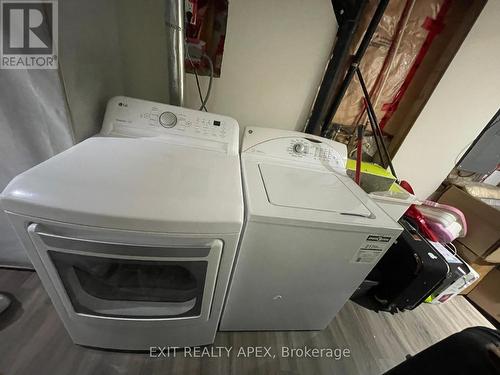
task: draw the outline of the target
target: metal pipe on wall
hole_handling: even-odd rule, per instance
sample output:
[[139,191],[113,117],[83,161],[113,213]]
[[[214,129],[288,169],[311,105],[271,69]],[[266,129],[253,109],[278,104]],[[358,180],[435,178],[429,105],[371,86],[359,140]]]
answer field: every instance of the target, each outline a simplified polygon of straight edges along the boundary
[[168,81],[169,103],[173,105],[183,106],[184,98],[185,64],[184,63],[185,50],[184,17],[184,0],[165,0],[165,20],[167,39],[166,47],[167,49],[167,71]]

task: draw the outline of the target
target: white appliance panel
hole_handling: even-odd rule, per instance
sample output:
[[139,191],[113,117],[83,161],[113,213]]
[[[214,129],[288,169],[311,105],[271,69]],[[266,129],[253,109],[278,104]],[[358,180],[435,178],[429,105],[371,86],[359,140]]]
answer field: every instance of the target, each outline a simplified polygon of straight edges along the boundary
[[335,174],[329,171],[322,171],[310,170],[306,168],[291,167],[262,163],[259,166],[266,192],[270,203],[285,207],[291,207],[323,211],[330,211],[342,214],[370,217],[371,213],[366,207]]
[[152,346],[194,346],[211,344],[215,337],[243,222],[243,201],[238,148],[238,123],[227,117],[124,97],[116,97],[109,101],[101,135],[86,140],[16,177],[1,194],[2,207],[8,215],[57,311],[74,342],[82,345],[125,350],[147,350]]
[[239,126],[234,119],[225,116],[173,106],[166,104],[156,103],[120,96],[111,99],[108,103],[102,129],[101,135],[108,136],[131,137],[154,137],[158,140],[167,138],[169,143],[173,143],[217,151],[234,155],[238,155]]
[[319,330],[326,328],[330,322],[363,280],[397,236],[398,232],[379,231],[391,237],[390,242],[384,243],[370,262],[358,262],[356,255],[365,244],[370,232],[365,233],[318,229],[263,223],[250,220],[244,230],[230,288],[221,322],[221,330],[226,331]]
[[[73,341],[78,344],[103,348],[127,350],[148,350],[150,346],[189,346],[210,344],[214,340],[222,309],[222,302],[226,293],[239,234],[167,234],[161,233],[124,231],[61,223],[11,214],[9,218],[20,238],[50,298]],[[50,250],[65,253],[75,253],[107,259],[152,260],[156,262],[206,260],[211,263],[203,296],[204,301],[201,314],[189,317],[162,317],[154,316],[155,310],[150,311],[149,316],[133,317],[100,316],[76,311],[53,261],[48,254]],[[58,237],[77,239],[94,244],[85,246],[85,251],[40,244],[40,236],[31,234],[26,229],[35,221],[42,231]],[[135,249],[127,250],[125,246],[120,250],[120,254],[100,251],[100,245],[109,243],[136,245]],[[208,248],[216,250],[205,254],[197,253],[196,249]],[[217,246],[223,243],[223,249]],[[170,248],[170,252],[163,249]],[[218,275],[216,279],[211,276]]]
[[345,173],[346,146],[336,142],[302,133],[252,127],[245,130],[241,157],[246,209],[246,221],[221,322],[221,330],[230,331],[265,330],[320,330],[325,328],[401,232],[402,228],[377,205]]

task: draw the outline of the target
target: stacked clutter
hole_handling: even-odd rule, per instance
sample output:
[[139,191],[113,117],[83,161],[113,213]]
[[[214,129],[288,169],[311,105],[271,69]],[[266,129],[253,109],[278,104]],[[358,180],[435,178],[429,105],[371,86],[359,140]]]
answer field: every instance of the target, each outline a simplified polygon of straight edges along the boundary
[[458,238],[466,236],[467,232],[467,223],[464,214],[458,209],[452,206],[431,201],[425,200],[418,208],[427,224],[438,241],[430,241],[431,245],[442,255],[448,264],[449,270],[448,274],[452,277],[447,277],[437,289],[430,294],[424,302],[436,304],[444,303],[470,286],[479,279],[479,274],[457,254],[457,250],[452,242]]
[[[396,177],[384,168],[376,164],[362,161],[360,165],[361,178],[359,185],[383,209],[403,226],[404,232],[387,252],[352,298],[357,299],[370,295],[375,299],[382,309],[392,311],[413,309],[423,302],[437,304],[444,303],[475,283],[481,277],[458,253],[452,241],[467,236],[467,224],[464,214],[452,204],[439,203],[427,200],[418,202],[409,183],[403,181],[398,185]],[[347,174],[354,180],[356,161],[348,159],[347,164]]]
[[[500,187],[483,184],[473,184],[469,182],[453,181],[446,189],[438,199],[438,203],[454,206],[461,210],[467,219],[467,232],[464,237],[459,237],[452,242],[457,249],[458,256],[472,266],[479,275],[479,280],[469,287],[461,291],[460,295],[465,295],[478,307],[498,322],[500,322],[500,305],[498,295],[498,287],[500,280],[500,212],[497,204],[500,199]],[[489,203],[494,200],[494,204]]]
[[[405,230],[380,261],[352,298],[362,303],[368,297],[376,302],[376,308],[393,312],[411,310],[423,302],[438,304],[446,302],[474,283],[479,277],[478,273],[458,255],[452,241],[467,235],[467,224],[464,214],[453,205],[443,204],[430,201],[417,201],[409,184],[403,180],[400,184],[390,181],[390,176],[369,176],[379,174],[372,166],[363,163],[361,185],[365,190],[371,182],[374,186],[369,187],[379,189],[383,184],[390,185],[389,191],[370,192],[370,196],[388,213],[390,200],[399,197],[398,206],[403,208],[395,218]],[[403,191],[413,198],[411,201],[399,198]]]
[[428,238],[431,245],[446,261],[448,269],[447,276],[435,290],[426,298],[425,302],[429,303],[438,304],[443,303],[455,296],[479,279],[479,274],[468,264],[458,256],[456,247],[451,243],[459,237],[464,237],[467,233],[467,223],[464,214],[458,209],[450,205],[442,204],[433,201],[425,200],[417,209],[422,215],[428,229],[431,233],[433,238]]
[[[455,206],[426,200],[417,207],[413,205],[405,214],[416,221],[420,232],[425,237],[435,253],[436,256],[442,258],[447,269],[446,276],[432,291],[424,301],[428,303],[439,304],[447,301],[469,287],[479,279],[479,274],[463,259],[457,254],[457,250],[452,241],[467,235],[467,222],[464,213]],[[409,185],[403,184],[410,190]]]

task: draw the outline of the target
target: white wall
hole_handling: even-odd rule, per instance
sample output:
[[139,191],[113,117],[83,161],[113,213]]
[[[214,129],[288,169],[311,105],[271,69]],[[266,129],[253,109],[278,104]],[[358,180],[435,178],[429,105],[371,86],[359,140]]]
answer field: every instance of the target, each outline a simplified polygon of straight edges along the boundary
[[[337,25],[330,0],[229,0],[227,33],[223,58],[221,77],[214,81],[212,96],[208,103],[208,111],[231,116],[237,120],[242,128],[249,125],[273,127],[294,130],[302,130],[322,76],[334,39]],[[193,75],[187,75],[185,107],[199,108],[199,100]],[[203,90],[205,90],[207,80],[203,79]]]
[[455,165],[461,155],[486,125],[500,107],[500,32],[499,28],[500,12],[500,0],[489,0],[465,41],[447,70],[394,158],[394,164],[399,178],[406,179],[411,183],[420,198],[424,198],[433,193]]

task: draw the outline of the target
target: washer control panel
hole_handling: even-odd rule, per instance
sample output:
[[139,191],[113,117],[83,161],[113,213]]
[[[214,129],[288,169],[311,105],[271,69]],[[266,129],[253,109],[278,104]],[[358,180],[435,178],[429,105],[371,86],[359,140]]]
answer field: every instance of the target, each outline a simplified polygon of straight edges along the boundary
[[[142,137],[178,137],[187,138],[192,140],[183,142],[202,143],[194,140],[215,142],[214,148],[220,148],[220,143],[226,145],[226,149],[238,153],[239,133],[239,128],[237,123],[234,119],[224,116],[158,103],[125,97],[114,97],[108,103],[101,133],[106,136]],[[205,146],[211,143],[204,142]]]
[[339,152],[325,144],[322,143],[315,140],[310,140],[306,138],[290,138],[287,149],[287,154],[293,158],[300,159],[312,162],[316,161],[321,162],[327,162],[336,167],[345,167],[345,160],[344,163]]
[[300,155],[306,153],[307,153],[307,146],[305,146],[302,142],[298,142],[293,145],[293,150],[295,154]]
[[258,143],[243,152],[270,156],[283,159],[295,160],[322,165],[327,164],[333,168],[345,170],[346,166],[347,152],[346,145],[326,139],[320,140],[316,137],[308,137],[305,133],[304,136],[275,138]]

